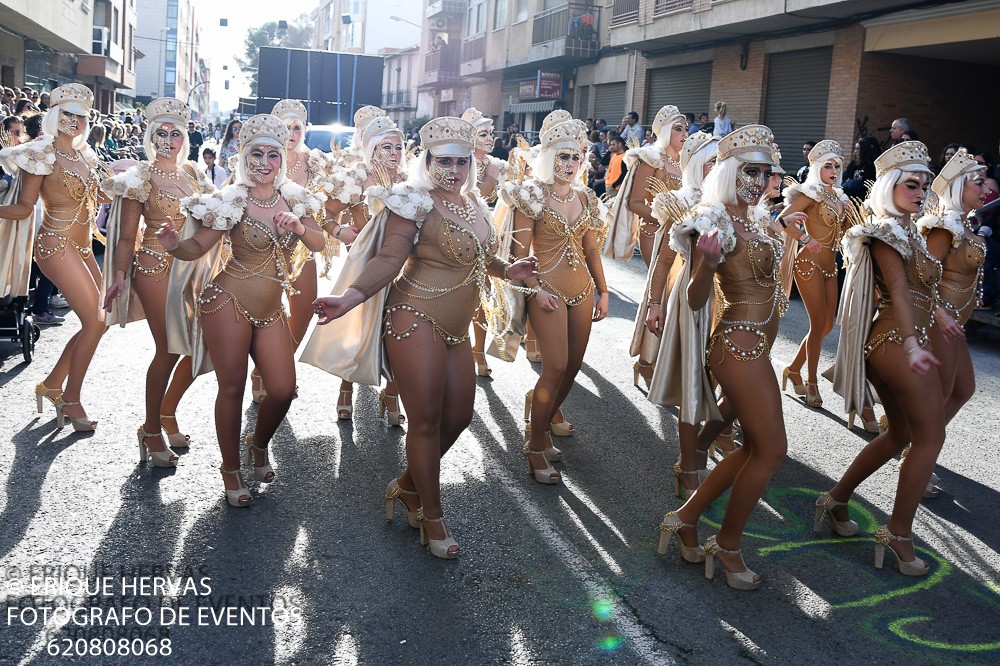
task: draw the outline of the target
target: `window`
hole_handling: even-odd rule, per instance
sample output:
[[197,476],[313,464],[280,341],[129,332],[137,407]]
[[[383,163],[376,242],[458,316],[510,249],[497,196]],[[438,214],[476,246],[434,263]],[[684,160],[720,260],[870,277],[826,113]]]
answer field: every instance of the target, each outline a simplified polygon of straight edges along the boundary
[[508,0],[494,0],[493,25],[493,30],[498,30],[505,27],[507,22],[507,16],[506,18]]
[[113,7],[113,13],[112,30],[113,42],[116,44],[120,44],[120,36],[119,32],[120,26],[120,21],[119,10],[117,7]]
[[515,22],[522,22],[528,20],[528,4],[529,0],[516,0],[516,9]]
[[466,36],[473,36],[481,34],[485,32],[486,27],[487,9],[486,0],[469,0],[469,7],[467,12],[466,31]]

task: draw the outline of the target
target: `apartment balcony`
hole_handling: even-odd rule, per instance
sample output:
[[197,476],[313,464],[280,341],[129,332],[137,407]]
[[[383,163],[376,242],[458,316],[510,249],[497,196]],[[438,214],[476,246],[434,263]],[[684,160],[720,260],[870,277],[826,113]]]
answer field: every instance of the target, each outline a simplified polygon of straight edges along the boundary
[[460,67],[460,75],[463,77],[482,73],[485,69],[484,62],[486,47],[486,34],[482,34],[465,40],[462,45],[462,61]]
[[690,9],[693,7],[693,0],[656,0],[654,7],[654,17],[656,17],[676,11]]
[[612,9],[612,15],[610,23],[611,26],[617,26],[632,22],[638,21],[639,14],[640,0],[615,0]]
[[468,5],[464,0],[439,0],[429,4],[424,15],[429,19],[457,17],[463,17]]
[[445,46],[426,55],[424,73],[420,86],[444,87],[453,85],[458,81],[460,74],[461,49],[456,46]]
[[382,107],[387,110],[411,110],[416,108],[409,90],[398,90],[383,93],[383,102]]
[[568,66],[597,55],[600,45],[598,28],[600,24],[600,7],[578,3],[567,3],[536,15],[533,20],[532,31],[532,38],[529,61],[536,63],[545,61],[546,66]]

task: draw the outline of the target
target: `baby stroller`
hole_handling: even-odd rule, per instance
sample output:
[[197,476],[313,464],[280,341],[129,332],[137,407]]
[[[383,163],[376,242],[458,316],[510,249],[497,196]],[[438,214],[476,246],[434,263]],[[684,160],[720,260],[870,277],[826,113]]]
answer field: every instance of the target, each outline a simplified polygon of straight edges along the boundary
[[39,337],[40,331],[27,314],[27,297],[13,297],[8,294],[0,298],[0,339],[9,338],[12,343],[20,343],[25,363],[31,363],[35,344]]

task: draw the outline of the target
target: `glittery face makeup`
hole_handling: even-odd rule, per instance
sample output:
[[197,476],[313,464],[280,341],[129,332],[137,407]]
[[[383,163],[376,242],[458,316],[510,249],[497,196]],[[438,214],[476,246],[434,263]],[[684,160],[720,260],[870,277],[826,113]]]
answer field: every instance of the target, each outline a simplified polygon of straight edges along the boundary
[[830,185],[834,184],[841,168],[840,164],[834,160],[829,160],[821,166],[820,178],[823,184]]
[[274,181],[281,166],[282,152],[273,147],[256,147],[251,149],[246,159],[247,172],[250,178],[259,183],[268,183]]
[[679,121],[672,124],[670,139],[669,143],[670,147],[679,152],[682,148],[687,137],[687,124],[683,121]]
[[962,201],[963,211],[971,211],[984,205],[988,190],[982,170],[972,175],[967,179],[962,192]]
[[555,156],[554,173],[556,180],[563,182],[572,182],[577,175],[583,163],[583,159],[579,151],[567,149],[559,149]]
[[168,159],[177,156],[183,144],[184,133],[171,123],[164,123],[155,130],[151,138],[151,142],[158,156]]
[[749,205],[755,205],[759,202],[767,187],[771,174],[769,165],[757,164],[745,164],[738,170],[736,188],[738,198]]
[[383,138],[378,144],[375,149],[372,156],[372,162],[395,172],[400,163],[403,151],[403,147],[402,142],[399,136],[394,134]]
[[298,146],[302,139],[304,127],[303,122],[297,118],[293,118],[285,123],[289,131],[289,137],[287,145],[289,149],[293,149]]
[[467,177],[471,158],[463,157],[432,157],[428,165],[428,169],[431,180],[439,187],[451,192],[457,191],[465,181]]
[[85,117],[71,113],[67,111],[60,110],[58,120],[58,131],[65,134],[76,135],[80,133],[85,123]]
[[493,145],[492,127],[489,127],[482,129],[477,133],[476,144],[476,151],[484,153],[488,153],[492,151]]
[[928,176],[923,173],[912,173],[905,175],[901,181],[893,188],[892,200],[895,208],[905,214],[918,214],[925,199],[928,182]]

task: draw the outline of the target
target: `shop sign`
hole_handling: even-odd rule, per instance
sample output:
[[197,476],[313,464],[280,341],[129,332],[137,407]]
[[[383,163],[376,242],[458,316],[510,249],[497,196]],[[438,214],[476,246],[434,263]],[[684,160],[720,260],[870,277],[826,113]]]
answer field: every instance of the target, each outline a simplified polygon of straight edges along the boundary
[[539,70],[537,77],[537,88],[538,92],[537,97],[541,99],[559,99],[562,95],[562,72]]
[[440,101],[445,102],[449,102],[454,101],[454,89],[443,89],[441,92]]

